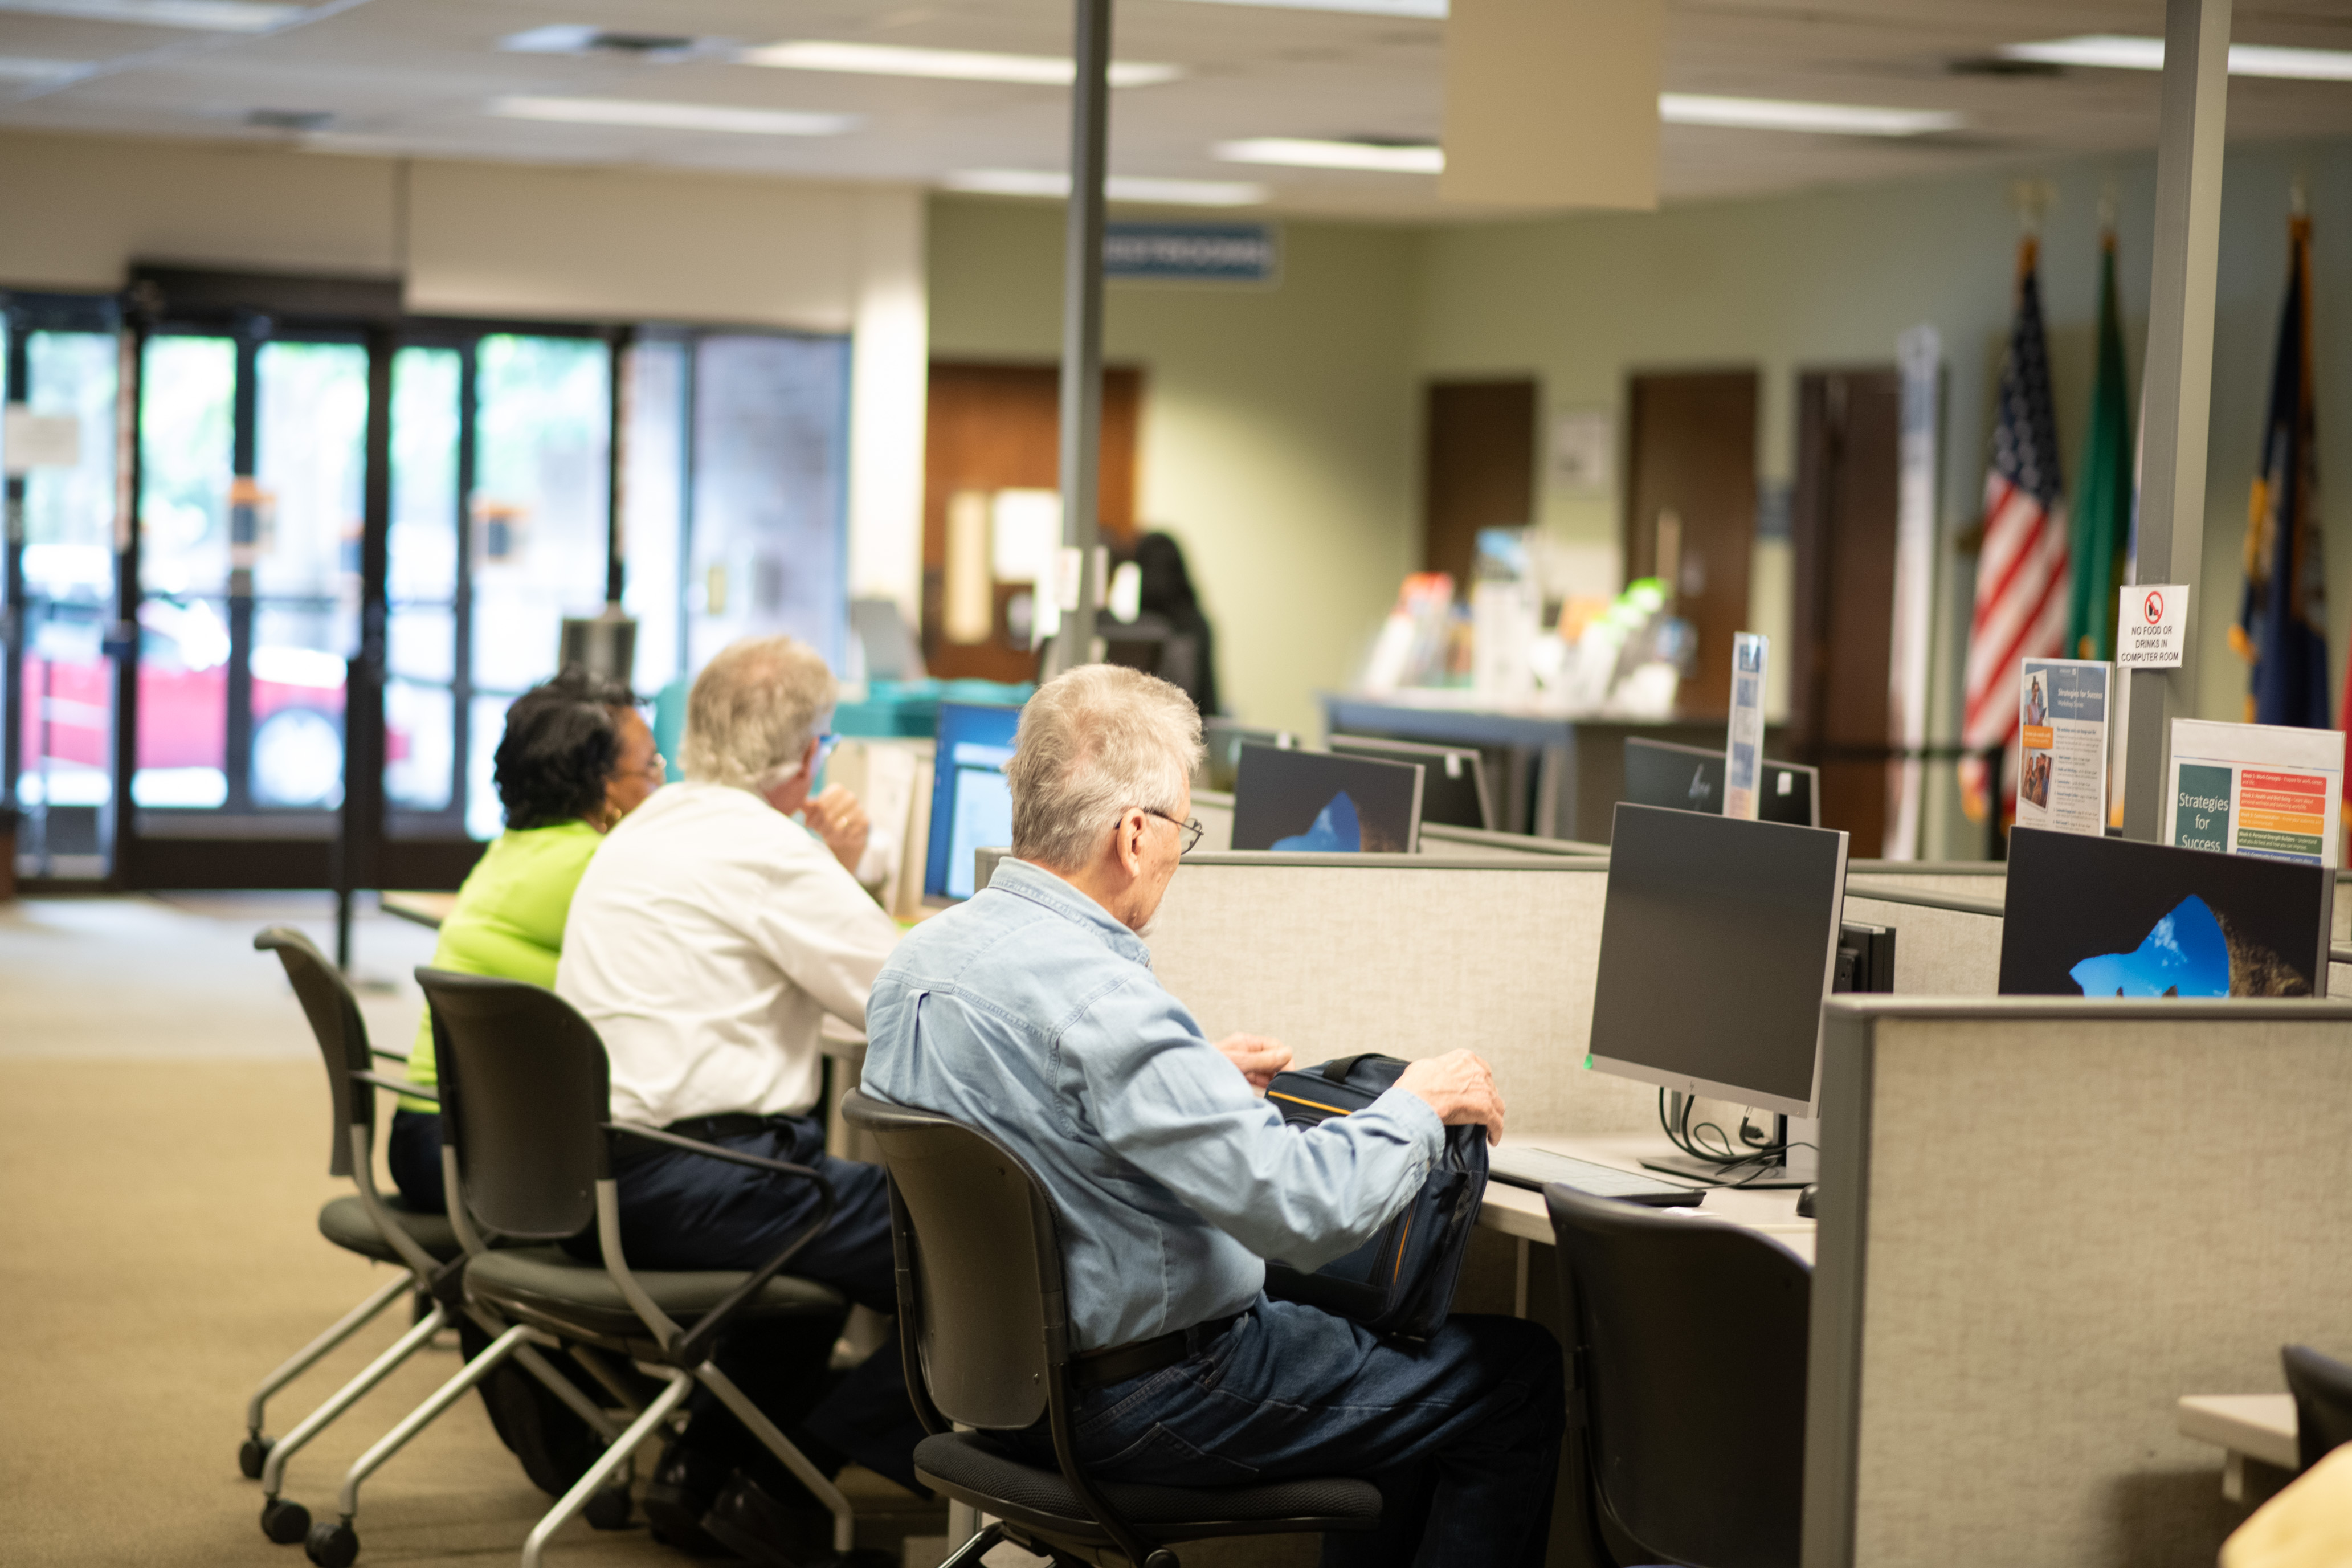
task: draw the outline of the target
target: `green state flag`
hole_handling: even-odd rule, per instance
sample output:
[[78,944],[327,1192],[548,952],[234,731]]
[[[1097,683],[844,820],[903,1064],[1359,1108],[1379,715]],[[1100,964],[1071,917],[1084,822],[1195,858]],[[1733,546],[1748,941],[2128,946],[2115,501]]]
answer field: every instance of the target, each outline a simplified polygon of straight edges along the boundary
[[2072,583],[2065,647],[2073,658],[2109,660],[2114,653],[2115,622],[2127,543],[2135,479],[2128,416],[2129,397],[2116,289],[2115,237],[2111,231],[2104,237],[2096,370],[2084,455],[2077,469],[2080,486],[2072,511]]

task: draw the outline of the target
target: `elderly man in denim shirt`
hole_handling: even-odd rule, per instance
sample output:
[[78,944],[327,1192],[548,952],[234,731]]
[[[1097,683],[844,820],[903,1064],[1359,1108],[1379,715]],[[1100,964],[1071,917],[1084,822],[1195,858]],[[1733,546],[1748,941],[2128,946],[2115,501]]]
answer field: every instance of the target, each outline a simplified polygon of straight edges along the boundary
[[[1011,764],[1014,849],[985,891],[912,932],[877,979],[868,1005],[865,1089],[892,1101],[951,1115],[1001,1138],[1037,1171],[1060,1209],[1074,1340],[1077,1457],[1098,1478],[1202,1486],[1296,1476],[1360,1475],[1378,1482],[1386,1504],[1378,1532],[1326,1538],[1326,1564],[1538,1565],[1545,1554],[1565,1399],[1560,1351],[1542,1328],[1517,1320],[1457,1316],[1425,1342],[1385,1342],[1349,1321],[1264,1296],[1265,1258],[1317,1268],[1356,1248],[1420,1190],[1450,1123],[1484,1125],[1499,1139],[1504,1107],[1485,1064],[1466,1050],[1413,1064],[1370,1108],[1304,1132],[1288,1128],[1259,1095],[1290,1054],[1273,1041],[1240,1035],[1214,1044],[1151,973],[1144,930],[1191,841],[1189,774],[1201,752],[1199,717],[1181,690],[1129,668],[1090,665],[1049,682],[1025,708]],[[1043,1426],[1013,1440],[1025,1458],[1053,1463]]]

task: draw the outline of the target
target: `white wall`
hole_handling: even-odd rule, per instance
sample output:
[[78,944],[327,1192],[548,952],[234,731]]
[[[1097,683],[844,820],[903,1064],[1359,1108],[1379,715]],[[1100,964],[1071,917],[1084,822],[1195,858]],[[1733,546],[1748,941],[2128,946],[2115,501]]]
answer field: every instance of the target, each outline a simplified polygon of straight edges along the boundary
[[854,589],[912,600],[919,583],[925,342],[921,194],[916,190],[649,170],[401,160],[180,142],[8,134],[0,146],[0,287],[103,292],[121,288],[133,261],[197,264],[233,268],[404,276],[411,311],[526,321],[653,321],[761,326],[853,335],[851,579]]

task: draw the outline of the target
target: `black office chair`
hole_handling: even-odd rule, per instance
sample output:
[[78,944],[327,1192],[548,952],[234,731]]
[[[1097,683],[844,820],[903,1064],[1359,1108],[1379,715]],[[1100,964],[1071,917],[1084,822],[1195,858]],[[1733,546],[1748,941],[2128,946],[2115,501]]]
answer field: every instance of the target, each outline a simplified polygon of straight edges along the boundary
[[[1137,1568],[1180,1568],[1169,1544],[1214,1537],[1370,1530],[1378,1526],[1383,1500],[1371,1483],[1355,1479],[1305,1479],[1233,1488],[1201,1489],[1089,1481],[1071,1450],[1066,1307],[1055,1214],[1045,1190],[1021,1159],[988,1134],[936,1113],[897,1107],[854,1090],[843,1100],[844,1118],[876,1139],[890,1178],[900,1331],[910,1394],[928,1436],[915,1449],[916,1473],[928,1486],[998,1517],[941,1566],[965,1568],[1007,1539],[1066,1565],[1110,1549]],[[1057,1471],[1003,1458],[973,1433],[951,1430],[950,1422],[985,1432],[1026,1429],[1043,1415],[1050,1419]]]
[[2338,1447],[2352,1440],[2352,1366],[2302,1346],[2287,1346],[2282,1352],[2286,1383],[2294,1401],[2297,1421],[2298,1474],[2308,1469]]
[[[286,1463],[307,1444],[429,1341],[450,1320],[444,1303],[433,1300],[436,1273],[463,1252],[446,1216],[419,1212],[378,1191],[373,1178],[374,1088],[418,1090],[374,1074],[374,1058],[404,1064],[404,1056],[372,1048],[354,997],[341,974],[299,930],[275,925],[256,934],[254,947],[277,954],[303,1008],[328,1069],[331,1124],[330,1174],[352,1179],[355,1193],[331,1200],[319,1213],[318,1226],[325,1238],[347,1250],[397,1268],[399,1272],[268,1376],[247,1402],[247,1434],[237,1455],[241,1474],[264,1482],[263,1531],[276,1542],[302,1541],[310,1525],[306,1509],[280,1499]],[[276,1393],[381,1314],[393,1301],[415,1294],[430,1307],[394,1345],[279,1439],[263,1432],[265,1405]]]
[[[330,1173],[352,1178],[356,1194],[330,1201],[320,1212],[319,1228],[331,1242],[373,1260],[397,1265],[403,1271],[267,1378],[247,1405],[247,1436],[238,1453],[242,1472],[264,1482],[263,1532],[276,1543],[303,1542],[313,1563],[341,1568],[357,1553],[351,1528],[359,1485],[446,1406],[410,1415],[351,1468],[342,1485],[341,1525],[313,1524],[308,1509],[281,1496],[287,1464],[302,1447],[464,1312],[491,1335],[509,1326],[461,1299],[465,1250],[448,1216],[411,1210],[398,1195],[380,1193],[373,1175],[374,1091],[387,1089],[433,1100],[434,1092],[373,1072],[374,1058],[404,1064],[406,1057],[371,1047],[354,997],[342,975],[299,930],[271,926],[255,936],[256,949],[276,952],[300,1001],[327,1063],[333,1132]],[[413,1292],[425,1310],[400,1339],[280,1440],[262,1434],[263,1406],[268,1396],[380,1314],[392,1301]],[[520,1348],[518,1363],[607,1438],[617,1429],[610,1417],[530,1346]],[[625,1496],[601,1501],[600,1523],[625,1522]]]
[[[785,1264],[830,1221],[835,1194],[819,1172],[656,1131],[610,1122],[608,1058],[593,1026],[552,993],[524,983],[420,968],[415,974],[427,997],[439,1067],[451,1215],[468,1255],[465,1295],[512,1324],[419,1410],[443,1409],[535,1334],[554,1336],[594,1369],[593,1351],[614,1352],[659,1373],[663,1387],[533,1530],[522,1549],[523,1568],[537,1568],[547,1543],[669,1419],[698,1383],[709,1389],[833,1514],[835,1551],[846,1554],[854,1544],[854,1514],[846,1500],[712,1361],[722,1334],[757,1321],[842,1316],[846,1301],[831,1288],[782,1274]],[[622,1136],[805,1179],[823,1195],[818,1214],[779,1254],[754,1271],[635,1272],[624,1258],[610,1144]],[[555,1245],[594,1226],[604,1263],[585,1264]]]
[[[1811,1269],[1793,1252],[1766,1237],[1720,1221],[1595,1197],[1556,1184],[1546,1189],[1560,1267],[1563,1304],[1571,1330],[1571,1402],[1581,1402],[1594,1560],[1601,1563],[1668,1561],[1698,1568],[1794,1568],[1799,1562]],[[1612,1550],[1601,1526],[1603,1519],[1637,1547],[1632,1555]]]

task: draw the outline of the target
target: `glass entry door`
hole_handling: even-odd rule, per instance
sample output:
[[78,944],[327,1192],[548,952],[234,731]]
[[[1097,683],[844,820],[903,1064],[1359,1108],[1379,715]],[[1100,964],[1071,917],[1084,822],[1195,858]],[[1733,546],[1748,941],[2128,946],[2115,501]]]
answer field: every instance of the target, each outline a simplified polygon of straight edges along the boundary
[[138,841],[261,840],[287,844],[333,839],[342,802],[346,655],[357,646],[368,405],[368,349],[355,338],[312,340],[163,329],[145,337],[140,350],[138,411],[138,665],[131,795]]
[[107,633],[117,611],[117,400],[120,345],[105,302],[75,300],[13,303],[5,316],[5,390],[9,416],[0,445],[6,469],[5,570],[0,570],[0,786],[18,809],[17,871],[26,877],[97,880],[110,874],[114,834],[115,660]]

